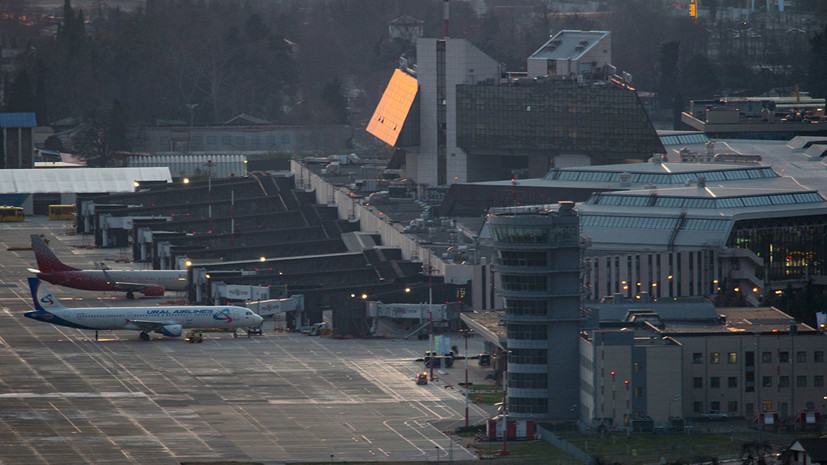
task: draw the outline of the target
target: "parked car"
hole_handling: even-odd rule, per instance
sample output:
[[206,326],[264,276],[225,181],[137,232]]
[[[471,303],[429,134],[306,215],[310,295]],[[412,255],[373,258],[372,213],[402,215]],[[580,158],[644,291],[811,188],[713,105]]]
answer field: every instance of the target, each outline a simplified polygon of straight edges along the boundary
[[490,354],[479,354],[478,363],[481,366],[490,366],[491,364],[491,358]]
[[722,413],[716,410],[711,410],[710,412],[701,414],[701,419],[704,421],[725,421],[729,419],[728,414],[726,413]]

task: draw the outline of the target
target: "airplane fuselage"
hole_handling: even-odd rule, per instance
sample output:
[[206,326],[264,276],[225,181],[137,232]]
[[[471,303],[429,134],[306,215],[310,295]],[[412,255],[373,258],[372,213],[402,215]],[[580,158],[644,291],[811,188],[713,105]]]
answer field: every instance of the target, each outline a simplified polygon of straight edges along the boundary
[[74,308],[51,309],[47,311],[29,311],[24,316],[37,320],[57,325],[81,329],[102,330],[141,330],[134,322],[156,322],[165,325],[179,325],[183,328],[208,328],[229,329],[256,326],[261,323],[261,318],[248,309],[242,307],[230,306],[217,307],[211,306],[179,306],[177,307],[136,307]]
[[187,290],[187,272],[179,270],[74,270],[72,271],[61,271],[49,273],[43,272],[37,273],[37,277],[49,283],[77,289],[99,291],[122,291],[126,290],[120,283],[133,283],[144,284],[148,286],[158,286],[164,290],[175,291]]

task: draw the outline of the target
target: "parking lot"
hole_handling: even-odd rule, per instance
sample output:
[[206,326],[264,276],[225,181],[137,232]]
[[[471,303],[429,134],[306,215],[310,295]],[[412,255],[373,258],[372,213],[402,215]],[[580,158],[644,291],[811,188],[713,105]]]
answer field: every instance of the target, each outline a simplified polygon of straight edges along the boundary
[[[414,382],[424,364],[415,362],[427,348],[427,340],[339,340],[272,331],[273,325],[265,323],[263,336],[233,338],[229,333],[206,333],[203,344],[187,344],[184,339],[153,336],[152,341],[140,341],[136,331],[101,332],[97,342],[92,332],[50,325],[22,317],[32,306],[26,280],[35,264],[31,250],[6,250],[28,246],[30,234],[44,234],[63,262],[85,269],[104,261],[111,269],[145,266],[121,262],[126,251],[77,247],[91,244],[91,239],[68,235],[65,223],[34,216],[21,223],[0,223],[0,464],[132,463],[137,464],[175,464],[185,461],[226,461],[276,463],[303,461],[422,461],[447,460],[449,447],[454,460],[472,459],[472,453],[442,433],[464,424],[465,401],[458,384],[465,378],[464,364],[461,360],[426,386]],[[49,286],[66,306],[151,305],[177,300],[180,295],[127,301],[123,294],[90,292]],[[470,404],[470,423],[479,423],[492,414],[491,408]],[[470,381],[481,383],[488,370],[469,362]],[[472,337],[468,352],[478,354],[483,343]],[[461,337],[454,340],[464,353]]]

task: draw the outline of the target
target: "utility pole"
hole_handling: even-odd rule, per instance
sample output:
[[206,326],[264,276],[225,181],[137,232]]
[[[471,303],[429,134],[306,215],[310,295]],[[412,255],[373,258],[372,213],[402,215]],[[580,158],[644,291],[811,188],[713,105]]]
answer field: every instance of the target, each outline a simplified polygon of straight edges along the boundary
[[212,198],[211,187],[212,169],[215,164],[211,159],[208,159],[205,165],[207,166],[208,170],[208,222],[208,229],[209,229],[208,233],[212,233]]

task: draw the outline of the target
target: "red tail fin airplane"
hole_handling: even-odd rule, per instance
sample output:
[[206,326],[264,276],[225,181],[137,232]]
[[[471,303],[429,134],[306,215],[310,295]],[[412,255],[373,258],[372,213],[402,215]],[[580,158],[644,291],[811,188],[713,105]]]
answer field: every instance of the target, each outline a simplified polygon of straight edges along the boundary
[[165,291],[176,291],[185,290],[187,286],[187,271],[175,270],[81,270],[64,264],[39,235],[31,235],[32,246],[39,269],[28,269],[40,279],[49,283],[83,290],[106,291],[119,291],[126,292],[126,297],[133,300],[135,292],[139,292],[147,296],[163,296]]

